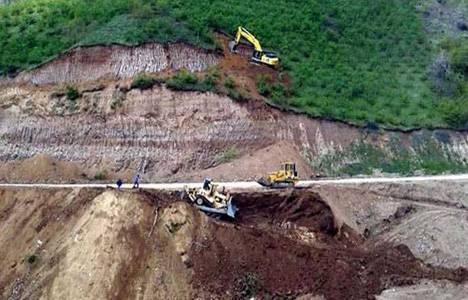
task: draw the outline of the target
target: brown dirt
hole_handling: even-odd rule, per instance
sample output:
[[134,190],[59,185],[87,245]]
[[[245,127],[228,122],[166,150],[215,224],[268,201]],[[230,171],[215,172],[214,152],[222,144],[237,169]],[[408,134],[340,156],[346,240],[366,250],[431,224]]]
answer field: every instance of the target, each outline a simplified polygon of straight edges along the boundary
[[[261,76],[268,78],[271,82],[275,82],[279,80],[279,71],[267,66],[251,63],[250,58],[252,55],[253,49],[251,46],[240,43],[237,49],[237,53],[231,53],[228,46],[230,38],[222,34],[218,34],[217,39],[223,50],[223,57],[219,62],[217,66],[223,72],[224,76],[230,76],[234,79],[240,90],[248,95],[251,100],[260,99],[265,99],[258,93],[256,85],[258,80]],[[284,73],[283,85],[289,86],[289,77]]]
[[311,178],[314,174],[306,160],[301,156],[300,151],[296,146],[291,143],[281,141],[256,151],[252,151],[233,160],[205,170],[198,170],[189,174],[185,174],[185,178],[189,178],[195,180],[201,180],[206,177],[215,178],[220,181],[231,180],[255,180],[280,168],[281,164],[286,161],[291,161],[295,162],[301,178]]
[[[21,299],[45,297],[49,299],[80,299],[87,296],[102,299],[194,299],[237,299],[246,297],[248,288],[257,288],[256,297],[292,298],[304,295],[318,295],[330,299],[369,299],[390,287],[414,284],[421,279],[436,280],[448,280],[455,284],[468,280],[468,272],[464,269],[453,270],[426,265],[414,257],[406,246],[394,246],[387,243],[376,245],[369,241],[363,244],[358,235],[345,224],[338,228],[332,210],[317,194],[307,190],[283,191],[268,191],[261,193],[234,193],[240,216],[233,222],[220,221],[209,217],[179,199],[177,193],[145,192],[124,192],[89,190],[57,190],[15,189],[0,191],[0,227],[3,231],[0,240],[6,246],[0,249],[0,263],[9,268],[0,274],[0,295],[5,298]],[[25,259],[32,254],[38,255],[38,261],[29,267]],[[246,283],[246,278],[254,279],[253,283]]]
[[[265,194],[236,194],[235,198],[240,208],[239,217],[234,224],[210,223],[208,238],[197,238],[196,242],[204,247],[194,247],[191,253],[193,264],[195,287],[220,297],[240,298],[239,283],[249,273],[258,279],[259,295],[263,298],[267,296],[297,296],[305,294],[323,295],[327,299],[367,299],[389,287],[412,284],[422,278],[446,279],[458,282],[468,280],[468,273],[464,268],[453,271],[442,268],[433,268],[424,264],[413,256],[406,246],[394,246],[387,244],[377,247],[369,244],[365,246],[355,245],[352,232],[336,234],[336,227],[331,210],[316,193],[304,192],[284,193],[273,192]],[[290,238],[287,228],[306,228],[308,233],[315,236],[311,243]],[[286,227],[280,224],[291,223]]]

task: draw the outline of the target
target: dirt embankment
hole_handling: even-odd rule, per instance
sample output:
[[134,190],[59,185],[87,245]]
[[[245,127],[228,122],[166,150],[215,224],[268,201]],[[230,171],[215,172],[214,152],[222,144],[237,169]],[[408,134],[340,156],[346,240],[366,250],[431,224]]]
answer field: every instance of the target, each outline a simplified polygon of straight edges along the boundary
[[125,192],[90,190],[63,190],[11,189],[0,191],[0,242],[9,246],[0,248],[0,264],[4,266],[0,276],[0,296],[6,299],[194,299],[244,299],[255,295],[260,298],[277,297],[321,296],[327,299],[368,299],[391,287],[411,285],[425,280],[448,280],[454,288],[468,279],[468,272],[464,269],[453,270],[426,265],[414,257],[407,247],[400,245],[367,243],[346,225],[339,226],[331,209],[317,194],[307,191],[234,194],[240,208],[239,218],[231,223],[210,218],[193,207],[179,200],[178,195],[152,192]]
[[64,53],[57,58],[38,67],[28,72],[24,72],[15,78],[14,82],[19,84],[24,83],[29,83],[37,85],[85,82],[106,78],[111,79],[123,79],[130,78],[141,72],[155,73],[170,70],[186,69],[193,72],[203,71],[219,62],[219,56],[212,52],[200,49],[183,44],[165,44],[149,43],[138,46],[129,46],[119,45],[78,47]]
[[[199,180],[204,176],[225,180],[250,179],[259,177],[278,168],[279,163],[285,160],[297,161],[301,178],[308,178],[322,168],[322,163],[333,165],[339,164],[332,155],[348,149],[354,143],[367,143],[378,147],[385,153],[397,144],[412,153],[428,141],[440,148],[444,156],[468,160],[468,137],[466,133],[447,131],[423,131],[410,134],[396,133],[383,133],[361,129],[339,123],[312,119],[279,111],[268,106],[256,92],[257,75],[277,76],[273,69],[249,64],[246,53],[242,55],[232,54],[225,49],[224,56],[180,44],[161,45],[157,44],[146,44],[138,47],[104,46],[76,48],[31,71],[18,76],[17,81],[2,85],[0,93],[0,161],[10,163],[0,168],[0,180],[9,182],[34,181],[88,181],[97,178],[112,180],[118,177],[128,180],[138,171],[144,174],[143,181],[174,180]],[[243,102],[237,102],[226,96],[212,93],[169,91],[163,84],[147,90],[130,89],[132,75],[142,71],[153,72],[158,74],[184,68],[194,71],[202,71],[212,66],[218,68],[223,78],[232,77],[239,88],[249,93],[253,99]],[[27,175],[22,166],[37,161],[40,166],[44,160],[51,163],[43,169],[53,170],[60,161],[66,161],[68,166],[79,170],[74,177],[39,170]],[[67,83],[75,83],[81,96],[73,100],[68,99],[63,87]],[[353,160],[353,155],[341,159],[347,163]]]

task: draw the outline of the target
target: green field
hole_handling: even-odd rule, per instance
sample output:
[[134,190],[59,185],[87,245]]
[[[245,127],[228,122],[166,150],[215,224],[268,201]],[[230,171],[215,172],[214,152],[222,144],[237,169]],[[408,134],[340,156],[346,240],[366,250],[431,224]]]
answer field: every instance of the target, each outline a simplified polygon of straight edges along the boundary
[[[425,33],[421,16],[415,7],[418,0],[344,0],[326,1],[272,0],[268,1],[222,0],[135,0],[131,1],[113,0],[23,0],[0,8],[0,72],[9,73],[33,66],[74,45],[116,42],[136,44],[145,41],[184,41],[203,47],[214,47],[213,30],[220,29],[231,32],[239,25],[243,25],[256,34],[266,47],[279,53],[282,61],[282,72],[288,72],[293,80],[289,93],[276,92],[272,95],[273,101],[281,105],[297,108],[311,115],[352,122],[363,125],[374,123],[387,126],[404,128],[449,126],[468,127],[468,43],[466,39],[444,41],[444,43],[430,43],[430,38]],[[434,88],[429,71],[440,49],[444,49],[451,64],[451,76],[444,79],[451,92]]]

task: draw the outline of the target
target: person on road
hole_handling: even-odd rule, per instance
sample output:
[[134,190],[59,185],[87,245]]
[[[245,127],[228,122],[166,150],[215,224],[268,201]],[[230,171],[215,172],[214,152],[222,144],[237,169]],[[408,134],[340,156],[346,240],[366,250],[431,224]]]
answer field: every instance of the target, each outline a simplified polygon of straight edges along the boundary
[[118,191],[119,189],[120,191],[122,184],[123,186],[123,181],[120,179],[118,179],[116,183]]
[[133,187],[131,188],[139,188],[139,186],[140,174],[138,174],[134,177],[133,182]]

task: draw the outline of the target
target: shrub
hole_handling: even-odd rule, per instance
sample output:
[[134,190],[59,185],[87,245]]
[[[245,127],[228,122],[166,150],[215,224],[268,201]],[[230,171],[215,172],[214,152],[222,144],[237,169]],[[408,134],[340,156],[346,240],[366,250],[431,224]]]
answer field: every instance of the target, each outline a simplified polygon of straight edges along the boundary
[[150,89],[155,85],[157,81],[152,77],[144,73],[140,73],[134,78],[131,84],[131,88],[136,88],[142,90]]
[[268,81],[267,77],[263,76],[260,76],[257,80],[257,89],[260,95],[267,97],[269,97],[271,94],[271,85]]
[[204,92],[212,90],[215,87],[210,80],[199,81],[198,77],[194,74],[184,69],[182,69],[173,76],[168,80],[166,82],[167,87],[172,90],[189,91],[197,91]]
[[219,69],[215,68],[211,70],[206,74],[203,82],[209,87],[212,89],[215,89],[217,84],[218,84],[220,77]]
[[74,101],[80,97],[80,94],[76,87],[71,86],[67,86],[66,89],[66,98],[71,101]]
[[238,150],[234,147],[230,147],[224,151],[217,157],[216,162],[218,164],[226,163],[236,159],[239,155]]
[[107,179],[108,176],[107,171],[103,170],[104,171],[100,171],[95,174],[94,179],[97,180],[103,180]]
[[456,101],[450,100],[446,100],[439,105],[439,110],[442,114],[443,118],[447,123],[449,125],[458,128],[468,128],[468,99],[460,99]]
[[29,255],[26,260],[29,265],[32,265],[36,263],[38,259],[38,257],[34,254],[30,255]]
[[236,288],[237,296],[241,299],[250,299],[256,296],[260,288],[260,284],[256,274],[252,273],[245,273],[242,277],[237,280],[236,284]]
[[224,81],[224,87],[229,90],[230,89],[235,89],[236,85],[235,81],[234,80],[231,76],[227,76]]

